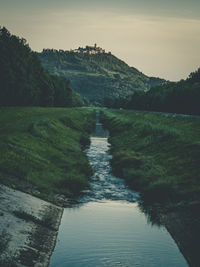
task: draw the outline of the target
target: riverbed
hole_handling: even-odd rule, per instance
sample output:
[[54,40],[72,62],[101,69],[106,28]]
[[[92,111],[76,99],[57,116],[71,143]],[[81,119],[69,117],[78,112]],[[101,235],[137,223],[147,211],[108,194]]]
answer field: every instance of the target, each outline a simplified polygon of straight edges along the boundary
[[153,267],[157,266],[161,267],[170,266],[181,267],[188,266],[185,260],[174,241],[165,228],[151,223],[139,207],[140,197],[138,193],[132,190],[128,189],[123,180],[112,175],[109,162],[111,158],[109,152],[108,133],[102,129],[101,124],[97,123],[96,130],[91,139],[91,144],[87,151],[89,160],[94,172],[90,182],[90,189],[84,191],[76,204],[69,208],[65,208],[62,219],[55,249],[51,259],[50,267],[84,267],[117,266],[130,267],[134,266],[147,267]]

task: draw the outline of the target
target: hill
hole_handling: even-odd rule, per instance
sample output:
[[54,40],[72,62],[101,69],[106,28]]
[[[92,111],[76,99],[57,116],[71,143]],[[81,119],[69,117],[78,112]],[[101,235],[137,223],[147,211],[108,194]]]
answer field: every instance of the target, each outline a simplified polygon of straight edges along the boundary
[[125,98],[133,94],[135,90],[145,91],[149,90],[153,85],[157,85],[165,82],[165,80],[146,76],[135,68],[128,66],[127,64],[110,53],[107,53],[101,48],[95,46],[93,47],[86,46],[86,48],[81,48],[69,51],[49,49],[45,49],[40,53],[37,54],[41,60],[44,67],[50,71],[50,73],[65,77],[70,80],[72,88],[91,103],[95,105],[102,105],[106,99]]
[[81,103],[80,97],[69,87],[69,81],[64,78],[52,75],[46,70],[43,67],[37,56],[30,48],[24,39],[11,34],[5,27],[0,28],[0,100],[0,105],[5,106],[69,106],[80,105]]

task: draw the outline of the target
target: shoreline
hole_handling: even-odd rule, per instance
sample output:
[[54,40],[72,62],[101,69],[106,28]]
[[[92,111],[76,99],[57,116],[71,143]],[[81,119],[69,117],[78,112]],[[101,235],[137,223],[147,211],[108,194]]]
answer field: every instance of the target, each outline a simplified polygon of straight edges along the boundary
[[[0,184],[0,234],[1,238],[0,245],[0,265],[13,264],[12,266],[22,267],[33,266],[44,267],[49,266],[51,256],[55,248],[58,233],[64,209],[64,207],[71,206],[69,198],[62,201],[56,205],[45,201],[35,196],[31,195],[30,191],[26,193],[23,192],[4,185]],[[190,267],[199,267],[198,250],[198,244],[194,245],[197,241],[200,230],[200,218],[197,216],[198,212],[193,211],[178,209],[170,211],[161,208],[152,207],[157,216],[156,216],[160,222],[167,230],[176,243],[179,249],[184,256],[187,262]],[[7,248],[2,252],[2,246]],[[60,203],[62,207],[57,206]],[[144,212],[148,215],[148,212]]]
[[200,217],[197,212],[193,211],[185,210],[187,211],[181,210],[174,210],[176,211],[167,212],[167,214],[162,215],[161,222],[165,227],[170,234],[173,239],[176,243],[181,253],[182,253],[190,267],[199,267],[199,248],[200,226]]
[[63,212],[64,209],[26,193],[10,188],[4,185],[0,185],[0,237],[0,266],[7,266],[12,264],[12,266],[21,267],[31,266],[44,267],[49,266],[51,256],[55,247],[58,232]]
[[59,227],[63,212],[63,207],[69,207],[75,201],[72,197],[78,195],[80,191],[88,187],[88,180],[91,174],[91,170],[86,156],[83,150],[89,143],[89,133],[93,130],[94,124],[94,113],[92,108],[64,108],[20,107],[1,107],[1,125],[3,125],[1,133],[1,143],[0,143],[2,155],[0,165],[0,266],[25,267],[25,266],[44,267],[49,266],[50,258],[55,246]]
[[187,262],[188,266],[193,267],[199,267],[199,250],[200,228],[200,220],[199,209],[197,206],[192,209],[187,206],[177,207],[172,209],[165,205],[151,204],[153,205],[145,204],[142,200],[139,204],[140,211],[144,213],[148,221],[153,225],[161,226],[165,228],[168,232],[176,244],[179,250]]
[[128,186],[134,190],[142,193],[142,200],[145,205],[141,208],[153,224],[163,225],[167,230],[175,242],[188,263],[190,267],[199,267],[199,251],[198,251],[200,235],[200,206],[198,190],[199,186],[198,174],[199,166],[198,161],[199,152],[198,148],[199,142],[199,134],[198,136],[199,124],[192,118],[187,120],[181,116],[176,118],[167,114],[157,114],[145,112],[110,110],[104,110],[101,119],[103,124],[110,132],[110,141],[111,147],[110,152],[113,157],[111,161],[112,171],[116,176],[124,178]]

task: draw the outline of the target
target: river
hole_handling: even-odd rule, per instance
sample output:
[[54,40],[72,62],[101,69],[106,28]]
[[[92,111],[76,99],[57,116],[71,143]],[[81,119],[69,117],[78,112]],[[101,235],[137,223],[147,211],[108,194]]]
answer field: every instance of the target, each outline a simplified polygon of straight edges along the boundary
[[52,256],[50,266],[55,267],[115,267],[119,266],[126,267],[181,267],[188,266],[185,260],[171,236],[164,227],[151,224],[148,219],[139,207],[139,194],[127,188],[123,180],[112,175],[109,162],[111,158],[109,151],[109,144],[107,139],[108,133],[104,131],[100,123],[97,123],[95,132],[91,138],[91,145],[87,150],[87,154],[94,173],[90,183],[90,190],[85,190],[78,200],[79,204],[75,204],[70,208],[65,208],[62,219],[54,252]]

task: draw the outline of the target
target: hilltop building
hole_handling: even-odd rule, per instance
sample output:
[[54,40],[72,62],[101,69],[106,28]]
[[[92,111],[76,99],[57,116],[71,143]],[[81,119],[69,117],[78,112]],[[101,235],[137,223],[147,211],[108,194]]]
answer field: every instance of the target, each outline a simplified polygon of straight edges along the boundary
[[94,46],[87,46],[84,48],[80,47],[77,49],[72,50],[70,51],[76,53],[80,53],[95,54],[101,54],[105,53],[105,50],[99,47],[97,47],[97,44],[94,44]]

